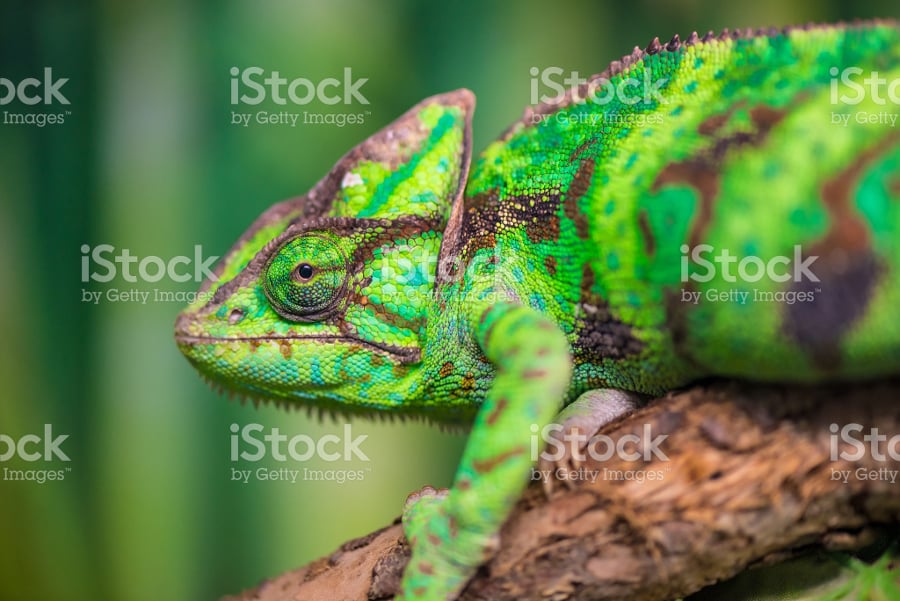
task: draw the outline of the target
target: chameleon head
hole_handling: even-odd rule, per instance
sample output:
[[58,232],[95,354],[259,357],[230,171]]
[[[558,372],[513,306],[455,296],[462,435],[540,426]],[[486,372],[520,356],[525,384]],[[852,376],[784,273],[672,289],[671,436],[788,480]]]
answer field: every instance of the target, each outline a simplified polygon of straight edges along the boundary
[[452,205],[460,199],[468,169],[472,94],[464,89],[427,99],[348,153],[307,195],[277,204],[261,215],[225,256],[194,302],[179,315],[175,328],[176,342],[189,361],[212,383],[253,399],[303,403],[341,412],[367,412],[394,407],[420,395],[420,355],[433,296],[438,253]]

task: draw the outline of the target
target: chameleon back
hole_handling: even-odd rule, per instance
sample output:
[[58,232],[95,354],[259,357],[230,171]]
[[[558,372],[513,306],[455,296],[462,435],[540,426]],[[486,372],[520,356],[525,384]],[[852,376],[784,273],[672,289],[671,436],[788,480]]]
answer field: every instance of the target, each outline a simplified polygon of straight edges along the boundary
[[484,152],[469,181],[464,204],[455,207],[442,247],[442,261],[455,256],[465,265],[488,265],[487,269],[468,270],[466,279],[442,283],[442,298],[464,298],[466,294],[501,291],[555,318],[566,333],[575,355],[574,393],[601,386],[656,393],[704,375],[722,375],[789,381],[870,377],[900,371],[900,324],[893,313],[900,302],[900,136],[890,117],[897,109],[886,91],[861,88],[864,78],[877,75],[888,83],[900,80],[900,33],[894,23],[870,23],[845,27],[826,26],[753,33],[743,32],[653,44],[611,65],[608,70],[556,102],[535,107]]

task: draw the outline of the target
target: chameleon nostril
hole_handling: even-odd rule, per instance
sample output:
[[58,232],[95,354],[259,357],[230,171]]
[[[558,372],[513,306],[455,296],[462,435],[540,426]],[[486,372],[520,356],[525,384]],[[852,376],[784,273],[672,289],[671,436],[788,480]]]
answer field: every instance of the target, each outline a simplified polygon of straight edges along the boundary
[[230,325],[234,325],[243,319],[244,314],[243,310],[237,308],[232,310],[229,314],[228,318],[228,322]]

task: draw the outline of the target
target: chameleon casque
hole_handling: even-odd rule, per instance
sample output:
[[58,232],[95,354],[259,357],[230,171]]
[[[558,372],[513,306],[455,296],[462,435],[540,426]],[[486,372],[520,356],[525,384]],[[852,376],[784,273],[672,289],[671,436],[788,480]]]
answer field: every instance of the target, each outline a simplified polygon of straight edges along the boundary
[[[854,82],[876,72],[889,83],[900,79],[900,30],[892,21],[693,35],[637,50],[554,102],[531,108],[477,159],[469,175],[473,95],[465,89],[428,98],[348,153],[308,194],[275,205],[258,218],[222,260],[198,301],[182,311],[175,328],[179,348],[207,380],[251,398],[348,414],[391,413],[453,424],[474,424],[451,491],[424,490],[408,499],[403,521],[414,552],[403,579],[403,599],[453,599],[496,544],[496,533],[529,480],[531,428],[555,422],[593,432],[644,398],[712,375],[799,383],[871,378],[900,372],[900,130],[872,116],[897,111],[882,89],[858,94],[840,76],[854,67]],[[684,275],[703,271],[690,252],[701,245],[737,258],[776,259],[773,271],[758,279],[748,263],[742,279],[734,264],[715,263],[706,281]],[[646,99],[640,86],[622,86],[619,95],[591,93],[628,80],[653,82],[660,94]],[[749,292],[746,302],[715,297],[725,291]]]

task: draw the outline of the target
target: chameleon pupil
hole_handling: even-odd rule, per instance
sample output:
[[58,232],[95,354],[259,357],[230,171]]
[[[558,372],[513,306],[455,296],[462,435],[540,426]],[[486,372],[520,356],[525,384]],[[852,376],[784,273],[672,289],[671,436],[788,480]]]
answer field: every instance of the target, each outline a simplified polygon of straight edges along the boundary
[[300,278],[304,280],[307,280],[311,278],[313,274],[313,267],[310,265],[305,263],[298,266],[297,273]]

